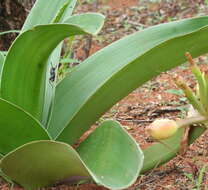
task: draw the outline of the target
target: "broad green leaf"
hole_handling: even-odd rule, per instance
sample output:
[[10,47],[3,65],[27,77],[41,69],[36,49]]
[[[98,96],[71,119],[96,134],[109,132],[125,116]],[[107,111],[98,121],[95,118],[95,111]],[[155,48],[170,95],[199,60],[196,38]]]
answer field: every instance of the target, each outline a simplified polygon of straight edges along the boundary
[[[100,27],[93,27],[90,25],[103,25],[104,16],[97,14],[88,14],[87,16],[94,18],[90,23],[86,26],[85,20],[80,19],[79,25],[73,25],[74,16],[66,20],[64,24],[59,24],[43,25],[37,26],[32,29],[25,32],[20,35],[13,44],[8,53],[4,64],[1,81],[1,96],[5,99],[19,106],[31,114],[39,120],[41,120],[42,116],[44,101],[45,85],[45,81],[46,77],[45,75],[47,66],[46,62],[49,56],[55,47],[66,37],[75,35],[86,34],[95,34],[99,31]],[[71,24],[65,24],[69,22]]]
[[79,26],[81,25],[81,27],[87,30],[90,34],[94,34],[95,35],[99,33],[103,26],[105,17],[101,14],[97,13],[83,13],[85,14],[80,14],[74,15],[64,20],[65,23],[67,23]]
[[[29,16],[28,16],[22,29],[22,31],[24,31],[36,25],[43,24],[48,24],[54,22],[56,19],[56,22],[61,22],[72,14],[72,12],[76,4],[77,0],[46,0],[48,1],[42,0],[37,0],[34,6],[30,12]],[[55,68],[55,74],[56,72],[60,57],[62,43],[53,52],[51,56],[47,62],[46,78],[45,81],[46,82],[45,87],[43,114],[41,121],[44,126],[46,126],[48,121],[50,117],[50,111],[52,107],[52,101],[54,96],[55,84],[50,80],[52,67]]]
[[116,42],[96,53],[74,69],[69,75],[58,84],[55,97],[54,110],[51,119],[49,130],[53,138],[72,144],[103,114],[118,101],[130,93],[130,92],[162,72],[177,66],[185,61],[184,53],[188,51],[195,57],[208,51],[208,45],[203,41],[208,41],[208,16],[184,20],[158,25],[136,33]]
[[133,183],[134,183],[138,176],[143,162],[143,154],[136,143],[122,128],[117,122],[111,121],[107,121],[100,125],[78,148],[78,153],[70,146],[61,142],[47,141],[38,141],[26,144],[5,156],[1,161],[0,166],[1,170],[14,181],[15,181],[28,189],[33,189],[53,184],[61,181],[67,178],[70,180],[80,179],[80,177],[91,178],[97,183],[110,189],[119,189],[127,187]]
[[40,187],[51,185],[59,181],[60,180],[68,178],[72,176],[89,176],[89,173],[80,159],[79,155],[76,152],[72,147],[66,144],[58,142],[52,141],[36,141],[31,143],[26,144],[10,153],[3,158],[0,163],[0,167],[3,173],[9,177],[14,181],[18,183],[26,189],[37,189]]
[[21,109],[14,105],[2,99],[0,99],[0,108],[1,112],[0,123],[0,153],[5,154],[26,143],[37,140],[46,140],[50,139],[49,135],[47,133],[40,123],[30,115]]
[[[44,108],[42,119],[42,123],[47,127],[48,124],[51,116],[55,91],[56,80],[57,76],[57,72],[58,66],[60,59],[61,48],[62,44],[60,44],[59,47],[57,47],[53,53],[49,62],[47,70],[46,83],[45,95]],[[94,33],[95,30],[98,33],[102,27],[104,20],[104,17],[98,14],[92,13],[85,13],[87,14],[82,14],[69,17],[65,19],[65,22],[72,24],[78,25],[82,24],[82,27],[90,28],[91,26],[91,31]],[[52,68],[54,72],[54,82],[51,81],[51,72]],[[94,24],[90,26],[89,23],[91,23],[92,19],[94,22]]]
[[84,141],[81,144],[78,148],[78,152],[83,161],[93,174],[95,182],[106,187],[110,189],[123,189],[128,187],[134,183],[138,177],[143,164],[143,153],[133,138],[122,128],[118,122],[112,121],[105,121]]
[[56,16],[59,12],[59,11],[65,4],[69,3],[68,9],[67,7],[65,11],[65,12],[62,16],[62,18],[58,21],[60,22],[67,17],[65,15],[70,16],[76,4],[76,0],[36,0],[36,2],[31,11],[30,12],[30,13],[26,20],[22,29],[22,31],[28,30],[36,25],[44,24],[48,24],[51,23]]
[[[182,129],[178,131],[178,133],[171,138],[167,140],[163,141],[163,144],[159,143],[157,143],[143,150],[145,159],[144,162],[144,164],[141,173],[143,173],[151,169],[159,166],[165,163],[175,157],[179,153],[180,147],[180,142],[183,135],[183,129]],[[195,127],[191,127],[189,138],[189,145],[193,143],[199,136],[203,134],[203,133],[206,129],[205,128]]]

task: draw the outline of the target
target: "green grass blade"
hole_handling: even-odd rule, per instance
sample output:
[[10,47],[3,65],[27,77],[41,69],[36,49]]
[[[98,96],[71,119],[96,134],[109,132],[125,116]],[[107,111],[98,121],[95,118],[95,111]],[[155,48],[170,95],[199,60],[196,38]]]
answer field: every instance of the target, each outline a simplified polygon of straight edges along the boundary
[[80,146],[78,150],[79,154],[70,146],[63,143],[51,141],[39,141],[27,144],[21,147],[7,155],[1,160],[0,169],[13,180],[25,187],[27,189],[36,189],[44,186],[51,185],[59,181],[72,177],[80,176],[94,179],[95,182],[110,189],[121,189],[129,186],[134,183],[138,176],[143,162],[143,154],[136,143],[122,128],[117,122],[111,121],[106,121],[93,132]]
[[77,2],[77,0],[70,0],[70,2],[68,6],[63,13],[61,18],[60,18],[59,22],[62,22],[60,23],[64,22],[65,19],[71,16],[76,6]]
[[[95,28],[94,32],[92,25],[103,25],[104,16],[97,14],[100,19],[95,19],[86,25],[85,21],[84,19],[82,24],[82,19],[80,19],[79,25],[65,24],[59,24],[43,25],[37,26],[32,29],[25,32],[20,35],[13,44],[8,53],[5,61],[2,73],[1,84],[1,96],[5,99],[19,106],[24,109],[35,117],[39,120],[42,120],[42,115],[44,103],[45,84],[46,74],[46,69],[47,67],[46,62],[49,56],[55,47],[66,37],[75,35],[88,34],[96,34],[98,30]],[[73,23],[73,18],[67,20],[66,22]],[[93,13],[93,18],[96,16]],[[90,13],[88,16],[90,17]]]
[[20,30],[10,30],[8,31],[0,32],[0,36],[3,35],[11,33],[20,33]]
[[61,22],[63,16],[68,6],[70,5],[71,1],[69,1],[65,3],[60,9],[57,14],[52,21],[52,23],[57,23]]
[[204,76],[206,86],[206,90],[205,95],[206,102],[204,106],[205,107],[205,111],[208,113],[208,73],[205,73]]
[[16,148],[22,145],[31,141],[38,140],[46,140],[50,139],[47,133],[40,123],[36,120],[30,115],[14,105],[2,99],[0,99],[0,107],[1,111],[0,124],[0,151],[2,154],[6,154]]
[[[133,90],[160,73],[177,66],[185,61],[184,53],[190,51],[193,56],[198,56],[208,51],[208,46],[202,42],[208,40],[208,29],[207,25],[208,21],[208,17],[200,17],[191,19],[168,23],[152,27],[136,33],[114,43],[98,52],[89,58],[76,68],[63,80],[58,85],[56,91],[54,109],[49,129],[51,135],[59,140],[73,144],[96,120],[118,101],[127,95]],[[202,44],[197,47],[196,44]]]
[[197,189],[200,190],[202,187],[205,175],[206,175],[207,165],[204,165],[199,172],[199,175],[197,181]]
[[1,52],[0,53],[0,74],[1,72],[5,58],[4,54]]

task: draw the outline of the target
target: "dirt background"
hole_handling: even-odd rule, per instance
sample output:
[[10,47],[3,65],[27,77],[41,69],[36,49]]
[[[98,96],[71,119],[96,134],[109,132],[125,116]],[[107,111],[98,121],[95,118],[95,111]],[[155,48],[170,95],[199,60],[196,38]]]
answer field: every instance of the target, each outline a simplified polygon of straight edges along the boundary
[[[91,1],[87,0],[80,3],[76,10],[77,13],[93,11],[103,13],[106,17],[106,22],[103,29],[98,36],[94,37],[77,38],[74,47],[74,58],[82,60],[103,47],[127,35],[159,23],[197,16],[206,15],[208,11],[203,0],[163,0],[159,1],[137,0],[109,0]],[[106,119],[112,118],[122,123],[124,127],[136,140],[142,148],[149,146],[153,142],[145,132],[145,128],[151,122],[157,118],[162,118],[164,117],[174,119],[185,118],[187,110],[187,101],[174,84],[172,77],[175,74],[183,76],[190,86],[194,87],[195,82],[186,63],[179,67],[164,73],[150,81],[130,94],[117,104],[101,118]],[[182,157],[177,157],[167,164],[153,170],[139,177],[136,183],[127,190],[208,190],[208,170],[201,174],[204,166],[208,165],[208,142],[206,141],[208,133],[206,133],[193,145],[192,145]],[[44,189],[51,190],[106,190],[106,188],[100,187],[94,184],[82,184],[74,186],[64,185],[51,187]],[[195,60],[203,70],[208,70],[207,65],[207,57],[206,55]],[[10,185],[2,180],[0,183],[0,189],[5,190],[9,189]],[[21,188],[16,186],[15,189],[22,190]]]

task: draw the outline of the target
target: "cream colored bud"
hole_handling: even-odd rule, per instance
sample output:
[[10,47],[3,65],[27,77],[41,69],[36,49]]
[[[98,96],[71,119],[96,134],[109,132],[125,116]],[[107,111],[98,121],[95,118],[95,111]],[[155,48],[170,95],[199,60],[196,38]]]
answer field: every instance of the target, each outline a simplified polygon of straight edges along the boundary
[[156,120],[148,126],[147,131],[151,137],[152,136],[154,139],[161,140],[169,138],[175,134],[178,129],[179,128],[177,124],[174,120],[166,119],[158,119]]

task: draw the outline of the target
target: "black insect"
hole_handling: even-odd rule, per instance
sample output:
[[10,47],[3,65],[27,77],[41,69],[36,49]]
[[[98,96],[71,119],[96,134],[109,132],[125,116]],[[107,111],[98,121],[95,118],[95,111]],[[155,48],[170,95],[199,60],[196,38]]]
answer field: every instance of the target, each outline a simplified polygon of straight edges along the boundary
[[50,76],[49,80],[50,82],[54,82],[55,80],[56,71],[55,73],[56,70],[56,67],[51,67],[50,72]]

